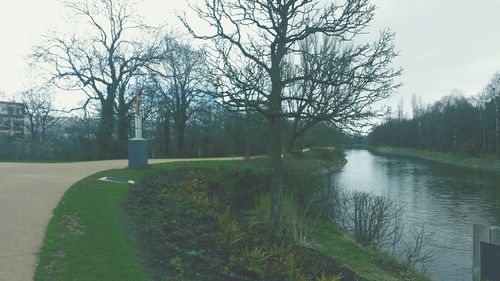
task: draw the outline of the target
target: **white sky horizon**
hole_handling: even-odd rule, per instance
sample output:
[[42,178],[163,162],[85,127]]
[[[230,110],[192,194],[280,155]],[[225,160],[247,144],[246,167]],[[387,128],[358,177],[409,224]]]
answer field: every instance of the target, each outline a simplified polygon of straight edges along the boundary
[[[468,96],[478,95],[496,71],[500,71],[500,1],[496,0],[371,0],[377,7],[374,20],[367,31],[374,34],[383,29],[388,28],[396,33],[395,44],[401,55],[395,60],[394,67],[403,67],[403,75],[397,80],[404,84],[397,93],[383,103],[396,108],[402,97],[408,114],[412,94],[416,94],[422,97],[423,104],[429,104],[457,90]],[[0,99],[15,98],[14,94],[33,84],[27,65],[26,56],[47,31],[57,29],[63,32],[70,18],[61,1],[57,0],[17,0],[0,3],[0,34],[2,41],[0,48],[0,91],[7,93],[6,98],[0,95]],[[183,31],[174,13],[187,8],[186,1],[158,0],[139,0],[139,14],[150,24],[166,23]],[[75,93],[57,93],[56,102],[59,106],[68,106],[75,103]]]

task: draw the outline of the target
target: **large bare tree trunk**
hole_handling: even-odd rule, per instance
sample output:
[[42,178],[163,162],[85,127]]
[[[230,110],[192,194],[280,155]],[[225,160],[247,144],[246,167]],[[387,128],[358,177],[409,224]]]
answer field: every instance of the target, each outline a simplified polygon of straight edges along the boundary
[[269,155],[271,170],[271,192],[272,196],[270,218],[270,223],[275,233],[279,236],[281,236],[283,227],[283,167],[281,155],[282,154],[281,139],[281,114],[282,110],[281,105],[281,94],[282,88],[280,84],[280,68],[281,58],[278,56],[273,62],[274,66],[275,66],[272,77],[272,89],[269,102],[269,107],[271,114],[269,119],[270,125],[270,130],[269,134],[270,138],[270,150]]

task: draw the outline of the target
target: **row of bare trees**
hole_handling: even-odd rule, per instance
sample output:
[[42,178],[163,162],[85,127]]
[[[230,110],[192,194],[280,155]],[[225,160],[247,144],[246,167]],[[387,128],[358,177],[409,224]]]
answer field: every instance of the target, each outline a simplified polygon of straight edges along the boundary
[[96,136],[99,149],[98,154],[100,158],[124,157],[126,144],[130,131],[131,108],[134,102],[133,94],[136,89],[154,84],[155,89],[163,98],[162,105],[170,109],[177,133],[177,149],[181,156],[184,139],[184,132],[189,113],[189,108],[194,102],[200,77],[200,68],[204,65],[201,52],[181,43],[159,28],[155,28],[145,25],[140,17],[134,13],[135,4],[129,1],[108,0],[104,1],[66,1],[66,6],[74,16],[79,27],[71,34],[62,34],[56,33],[45,36],[42,43],[36,47],[32,55],[34,62],[50,75],[49,79],[51,83],[65,90],[77,90],[85,92],[88,98],[83,105],[84,110],[91,104],[96,103],[99,113],[99,124]]
[[413,114],[412,118],[406,118],[401,114],[394,118],[389,118],[382,124],[374,129],[371,135],[372,144],[390,146],[415,148],[472,155],[496,155],[500,158],[500,129],[499,125],[500,115],[500,73],[496,73],[491,79],[489,83],[479,95],[467,98],[457,93],[447,96],[425,108],[418,97],[414,96],[412,102]]

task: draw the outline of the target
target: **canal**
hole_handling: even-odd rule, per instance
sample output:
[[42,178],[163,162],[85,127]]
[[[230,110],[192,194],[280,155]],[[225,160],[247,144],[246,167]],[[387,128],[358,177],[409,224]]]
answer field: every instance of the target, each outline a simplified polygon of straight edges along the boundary
[[346,150],[348,163],[333,176],[337,186],[345,190],[353,190],[364,191],[379,195],[387,196],[401,205],[405,211],[403,220],[405,224],[418,226],[425,224],[426,228],[432,233],[427,249],[432,249],[434,256],[426,268],[433,280],[444,281],[452,281],[471,280],[472,256],[472,227],[475,222],[490,225],[500,225],[500,175],[490,172],[485,172],[435,163],[427,161],[401,157],[391,157],[375,155],[367,150]]

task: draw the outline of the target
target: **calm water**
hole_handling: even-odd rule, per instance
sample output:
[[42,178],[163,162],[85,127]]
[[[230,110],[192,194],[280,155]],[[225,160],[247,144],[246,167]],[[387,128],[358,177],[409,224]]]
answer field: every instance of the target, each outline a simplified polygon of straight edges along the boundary
[[434,251],[435,256],[427,268],[434,280],[443,281],[450,281],[471,280],[472,256],[472,226],[475,222],[490,225],[500,225],[500,175],[489,172],[472,171],[424,161],[397,157],[388,157],[375,155],[366,150],[350,150],[346,152],[348,163],[334,177],[339,186],[347,190],[358,190],[388,196],[405,208],[405,222],[419,225],[423,223],[434,233],[430,246]]

